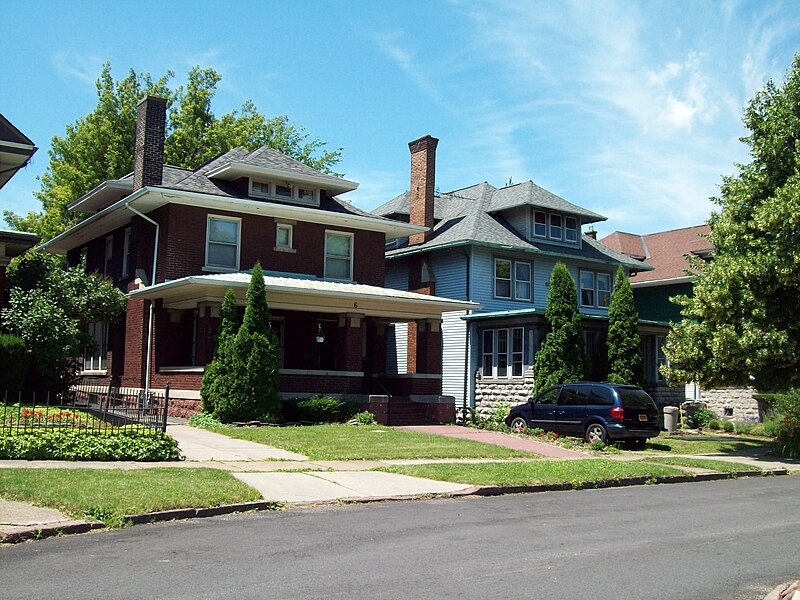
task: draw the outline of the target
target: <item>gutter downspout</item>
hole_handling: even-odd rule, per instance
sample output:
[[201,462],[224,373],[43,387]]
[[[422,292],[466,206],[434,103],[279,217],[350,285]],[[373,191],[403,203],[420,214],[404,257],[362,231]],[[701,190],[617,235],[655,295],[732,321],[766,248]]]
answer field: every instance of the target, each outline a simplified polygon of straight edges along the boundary
[[[145,387],[145,399],[149,396],[151,377],[152,339],[154,311],[154,301],[151,299],[149,309],[148,328],[146,362]],[[134,208],[128,202],[124,206],[136,215],[155,226],[155,235],[153,255],[152,274],[150,284],[151,287],[156,284],[157,262],[157,257],[159,240],[160,228],[159,224],[155,221]]]
[[[471,323],[467,321],[465,331],[465,345],[464,374],[463,378],[464,388],[464,393],[462,405],[463,417],[466,425],[467,417],[467,409],[469,404],[469,388],[470,364],[470,350],[469,346]],[[465,284],[466,300],[471,302],[471,258],[472,250],[470,246],[469,251],[465,250],[461,252],[465,259]],[[471,308],[466,313],[471,314],[472,310]]]

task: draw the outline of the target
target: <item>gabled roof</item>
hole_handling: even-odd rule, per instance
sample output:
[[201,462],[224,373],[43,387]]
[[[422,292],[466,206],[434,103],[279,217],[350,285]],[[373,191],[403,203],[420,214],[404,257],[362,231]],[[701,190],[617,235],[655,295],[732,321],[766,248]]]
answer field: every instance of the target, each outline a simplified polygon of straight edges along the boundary
[[601,244],[632,257],[640,257],[647,264],[653,267],[653,270],[637,274],[632,282],[634,286],[649,282],[672,282],[683,280],[690,280],[695,275],[686,256],[691,254],[705,255],[713,251],[713,247],[707,238],[711,231],[707,224],[689,227],[642,235],[616,231],[600,240]]
[[[506,208],[527,205],[539,191],[550,193],[529,182],[499,189],[485,182],[436,196],[434,202],[434,212],[436,224],[430,237],[426,242],[412,246],[405,243],[386,253],[387,259],[450,247],[473,245],[521,251],[544,255],[573,257],[577,259],[607,264],[620,264],[632,270],[649,269],[645,265],[623,254],[606,247],[584,235],[581,248],[539,241],[532,242],[519,235],[498,212]],[[373,211],[377,215],[404,215],[409,213],[410,196],[407,192],[396,197]],[[549,208],[574,214],[594,220],[605,219],[599,215],[575,206],[551,194],[549,200],[552,204]],[[497,200],[498,193],[513,188],[518,188],[502,196]],[[533,205],[547,208],[542,203]]]

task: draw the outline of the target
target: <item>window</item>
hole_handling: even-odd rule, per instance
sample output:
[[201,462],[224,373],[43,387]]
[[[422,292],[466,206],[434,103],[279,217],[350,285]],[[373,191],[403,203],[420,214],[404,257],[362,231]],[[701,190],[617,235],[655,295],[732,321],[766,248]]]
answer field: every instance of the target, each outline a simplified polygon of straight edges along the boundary
[[276,184],[275,187],[275,195],[281,197],[292,198],[292,187],[288,185]]
[[304,202],[315,202],[315,191],[311,189],[305,188],[298,188],[297,193],[297,199]]
[[494,293],[494,297],[509,299],[528,301],[532,300],[532,267],[531,263],[525,262],[518,262],[505,259],[495,258],[494,263],[495,274]]
[[594,274],[593,272],[585,271],[580,271],[580,302],[582,306],[587,306],[592,307],[595,305]]
[[352,280],[353,234],[333,232],[326,232],[325,243],[325,265],[324,276],[327,278],[347,280]]
[[608,308],[610,304],[611,294],[611,275],[606,273],[597,273],[597,301],[598,307]]
[[536,399],[536,404],[540,404],[553,405],[557,404],[558,399],[561,391],[561,387],[556,387],[543,391]]
[[550,216],[550,237],[554,239],[562,239],[562,218],[560,215],[552,214]]
[[240,230],[241,220],[237,218],[214,216],[209,216],[207,226],[207,238],[205,267],[209,269],[234,270],[239,270],[239,262]]
[[105,250],[104,271],[104,275],[108,276],[111,274],[113,265],[113,236],[108,236],[105,241]]
[[599,336],[599,332],[588,330],[584,330],[585,346],[585,352],[587,356],[592,357],[597,354],[597,340]]
[[288,249],[292,248],[293,238],[293,226],[285,224],[277,224],[276,229],[276,247],[279,248]]
[[664,347],[666,343],[666,337],[661,335],[655,336],[656,346],[656,382],[663,382],[665,378],[661,371],[662,366],[666,367],[669,363],[664,351]]
[[534,219],[533,232],[535,236],[546,237],[547,232],[546,221],[546,213],[538,211],[534,211]]
[[524,370],[524,328],[520,327],[513,328],[489,329],[482,331],[481,368],[481,376],[486,377],[496,377],[500,378],[517,377],[522,377]]
[[84,247],[80,249],[79,260],[79,265],[85,270],[87,270],[88,260],[88,247]]
[[131,229],[127,227],[124,231],[123,245],[122,266],[122,271],[121,275],[125,277],[129,276],[130,260],[130,256],[131,250],[130,245]]
[[573,217],[565,217],[565,240],[570,241],[577,241],[577,220]]
[[503,259],[495,259],[495,296],[499,298],[511,298],[511,261]]
[[266,182],[251,181],[251,195],[256,196],[270,196],[270,184]]
[[105,321],[97,321],[89,325],[88,333],[92,340],[91,345],[87,347],[84,353],[83,367],[83,371],[106,371],[107,365],[108,323]]
[[520,300],[532,300],[531,287],[531,263],[515,262],[515,299]]
[[295,200],[307,204],[313,204],[317,202],[319,190],[312,188],[299,186],[285,181],[280,183],[276,182],[255,181],[250,179],[250,196],[257,197]]

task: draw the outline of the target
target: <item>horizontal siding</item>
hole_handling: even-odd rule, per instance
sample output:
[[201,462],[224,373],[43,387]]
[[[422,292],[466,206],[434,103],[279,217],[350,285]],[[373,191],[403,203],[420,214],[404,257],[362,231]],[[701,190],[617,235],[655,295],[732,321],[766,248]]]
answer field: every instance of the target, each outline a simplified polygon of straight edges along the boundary
[[385,287],[404,291],[408,291],[408,272],[407,259],[402,258],[386,261],[385,273]]
[[387,357],[386,370],[387,374],[405,374],[407,371],[407,341],[408,323],[395,323],[387,326],[386,333],[386,359]]
[[466,275],[467,257],[461,252],[450,250],[430,254],[430,266],[436,280],[435,295],[458,300],[467,300],[467,279]]
[[481,303],[481,312],[488,312],[506,310],[529,309],[539,305],[537,301],[541,300],[541,306],[544,307],[544,298],[538,298],[540,288],[534,280],[534,302],[503,299],[494,298],[494,258],[502,258],[533,263],[534,273],[536,268],[536,262],[532,256],[519,253],[493,253],[487,250],[476,248],[473,254],[473,277],[472,286],[473,296],[471,300]]
[[466,322],[461,319],[465,311],[443,313],[442,328],[443,354],[442,367],[442,395],[454,396],[456,407],[463,405],[464,400],[466,333]]
[[511,226],[525,239],[529,239],[530,217],[530,207],[524,206],[503,211],[502,215]]

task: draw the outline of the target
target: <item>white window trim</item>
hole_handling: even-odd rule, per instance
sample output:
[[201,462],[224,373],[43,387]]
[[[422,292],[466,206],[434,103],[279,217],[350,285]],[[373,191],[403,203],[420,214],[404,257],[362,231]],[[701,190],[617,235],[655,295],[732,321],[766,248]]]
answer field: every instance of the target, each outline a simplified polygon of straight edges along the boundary
[[[533,263],[526,261],[514,261],[513,266],[513,290],[514,300],[528,302],[532,302],[534,297],[533,290]],[[528,283],[530,292],[528,297],[521,297],[517,296],[517,286],[518,282],[517,277],[517,264],[527,265],[529,274],[529,279],[524,283]]]
[[104,276],[108,276],[110,271],[109,263],[113,262],[113,248],[114,240],[113,235],[105,237],[104,256]]
[[[525,328],[520,326],[509,327],[489,328],[482,330],[481,335],[481,378],[504,380],[514,379],[519,380],[524,378],[527,368],[526,343]],[[499,336],[500,331],[507,331],[507,347],[505,352],[507,359],[507,374],[503,376],[499,376],[499,362],[498,358]],[[521,330],[522,348],[521,352],[513,352],[514,332],[517,330]],[[521,375],[513,375],[514,361],[514,355],[521,356]],[[487,332],[491,332],[492,342],[492,353],[485,352],[485,337]],[[484,373],[484,360],[486,356],[491,356],[492,364],[491,373]]]
[[[669,361],[664,352],[663,349],[666,344],[666,336],[662,335],[655,335],[655,354],[654,352],[655,380],[658,383],[662,383],[666,381],[666,379],[661,372],[660,369],[661,363],[668,367],[669,365]],[[663,363],[660,361],[663,356]]]
[[[610,307],[611,297],[613,290],[613,278],[610,273],[600,272],[595,273],[596,299],[597,307],[603,309],[607,309]],[[608,294],[608,298],[609,300],[608,305],[600,305],[600,294],[601,292],[599,283],[600,279],[600,276],[605,276],[608,280],[608,289],[602,291]]]
[[[514,275],[513,271],[514,267],[514,261],[502,258],[494,258],[493,265],[494,270],[493,277],[494,297],[500,299],[507,299],[509,300],[513,299],[514,289]],[[497,273],[497,265],[500,261],[509,263],[509,275],[508,279],[509,285],[509,296],[502,296],[498,294],[497,287],[498,278]]]
[[[546,212],[542,211],[534,210],[532,220],[532,232],[533,236],[546,239],[548,236],[548,216]],[[544,235],[536,233],[536,215],[539,214],[544,215],[544,225],[545,231]]]
[[[208,214],[207,219],[205,247],[205,254],[203,271],[220,272],[237,272],[240,268],[241,242],[241,218],[212,214]],[[209,241],[210,225],[212,219],[234,222],[237,224],[236,259],[236,263],[235,267],[230,267],[223,265],[217,265],[209,264],[209,259],[208,252],[210,240]]]
[[[560,214],[556,213],[549,213],[548,218],[548,238],[554,240],[560,241],[564,241],[564,216]],[[558,238],[552,234],[553,227],[552,220],[554,216],[560,219],[562,223],[557,227],[561,230],[561,234]]]
[[[577,243],[579,237],[578,233],[579,229],[578,218],[571,216],[565,216],[562,218],[563,222],[563,241],[569,243]],[[568,231],[575,231],[575,238],[570,240],[567,236]],[[568,219],[574,222],[575,226],[573,229],[567,226]]]
[[122,268],[121,277],[128,277],[130,273],[129,272],[130,267],[129,262],[130,249],[131,227],[124,229],[123,246],[122,264]]
[[[353,281],[354,259],[354,233],[346,232],[335,230],[325,230],[325,235],[324,254],[323,258],[324,262],[324,278],[342,281]],[[332,277],[328,275],[327,263],[328,259],[328,239],[329,235],[348,236],[351,240],[350,245],[349,268],[349,277],[346,279]],[[344,257],[338,257],[334,256],[335,259],[341,259]]]
[[[579,270],[578,283],[578,288],[579,302],[581,307],[591,308],[595,308],[597,300],[596,291],[596,274],[594,271],[584,270]],[[582,290],[590,288],[584,288],[583,283],[583,273],[591,274],[592,278],[592,286],[591,288],[593,296],[593,300],[592,304],[584,304]]]
[[[286,181],[264,180],[255,180],[252,178],[248,178],[248,195],[255,198],[262,198],[283,201],[289,201],[303,205],[315,206],[319,206],[319,200],[320,190],[311,186],[299,183]],[[276,187],[278,185],[290,187],[292,191],[290,196],[285,196],[277,194]],[[312,192],[312,196],[311,200],[307,200],[299,198],[299,189],[301,188]],[[268,185],[269,189],[268,193],[254,190],[253,185],[255,182]]]
[[[611,302],[611,296],[613,292],[613,275],[609,273],[601,271],[595,271],[580,269],[578,277],[578,289],[579,303],[581,307],[590,308],[595,308],[601,310],[608,310]],[[593,304],[584,304],[582,296],[583,287],[582,286],[582,273],[588,273],[592,275],[593,287],[592,285],[593,297]],[[607,292],[609,295],[609,306],[604,306],[600,305],[599,300],[600,293],[599,286],[599,275],[608,276],[609,288]]]
[[[276,232],[275,249],[280,250],[288,250],[293,249],[293,225],[284,223],[276,223]],[[283,245],[279,244],[278,239],[278,233],[280,229],[284,229],[288,230],[288,245]]]

